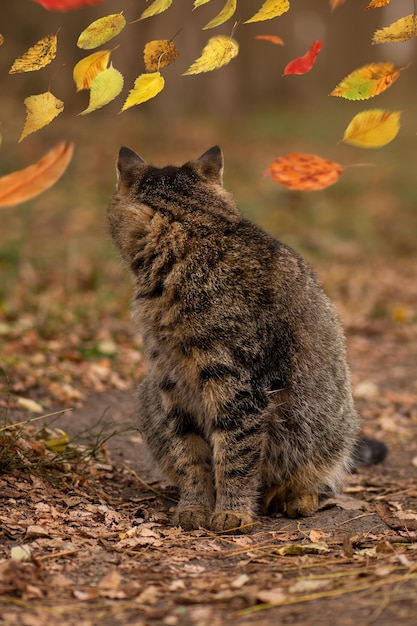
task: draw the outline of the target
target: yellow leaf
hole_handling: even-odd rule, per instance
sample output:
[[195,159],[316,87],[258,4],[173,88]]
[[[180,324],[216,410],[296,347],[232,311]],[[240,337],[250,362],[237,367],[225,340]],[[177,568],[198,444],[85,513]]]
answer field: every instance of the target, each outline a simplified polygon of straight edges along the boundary
[[364,100],[376,96],[391,86],[398,77],[401,70],[392,63],[388,62],[375,63],[364,66],[356,70],[343,79],[329,95],[343,97],[350,100]]
[[77,92],[84,89],[89,89],[94,78],[100,73],[104,71],[107,67],[111,52],[111,50],[103,50],[91,54],[79,61],[75,66],[73,70],[73,76],[75,84],[76,84]]
[[148,8],[144,10],[139,19],[144,19],[161,13],[167,10],[171,5],[173,0],[155,0]]
[[23,55],[15,60],[8,74],[12,74],[39,70],[47,65],[55,58],[57,49],[57,39],[56,35],[49,35],[40,40]]
[[209,2],[211,0],[194,0],[194,5],[193,9],[198,8],[198,7],[203,5]]
[[391,2],[391,0],[370,0],[369,4],[366,7],[366,9],[370,9],[377,8],[385,6]]
[[168,40],[155,40],[148,42],[145,46],[143,55],[144,57],[144,63],[147,71],[151,72],[156,71],[171,64],[178,58],[179,54],[177,49],[172,41]]
[[382,147],[394,139],[398,133],[400,126],[400,120],[401,112],[393,112],[381,109],[371,109],[357,114],[351,121],[344,133],[343,141],[359,147],[372,148]]
[[134,87],[129,93],[127,98],[120,112],[124,111],[132,106],[140,104],[149,100],[156,96],[164,87],[165,81],[159,71],[141,75],[135,80]]
[[60,453],[64,451],[68,445],[70,439],[68,434],[62,430],[57,428],[54,432],[59,436],[48,438],[50,439],[45,439],[45,444],[46,448],[54,452]]
[[237,56],[239,49],[239,45],[237,41],[230,37],[219,35],[209,39],[200,56],[187,70],[183,75],[187,75],[196,74],[213,70],[221,67],[229,63],[233,58]]
[[417,36],[417,16],[413,14],[401,18],[384,28],[375,31],[373,37],[372,44],[407,41]]
[[24,101],[26,108],[26,121],[21,135],[18,142],[20,142],[28,135],[37,131],[47,125],[56,117],[64,111],[64,103],[48,91],[44,93],[27,97]]
[[217,15],[217,16],[204,26],[203,29],[204,30],[216,27],[222,24],[228,20],[235,13],[237,4],[237,0],[226,0],[226,3],[221,11]]
[[84,49],[93,49],[107,42],[119,34],[126,25],[126,21],[122,13],[116,13],[100,18],[90,24],[80,35],[77,42],[77,47]]
[[2,34],[0,34],[0,47],[4,42],[4,38]]
[[42,413],[43,411],[43,407],[37,402],[29,398],[23,397],[18,397],[17,400],[17,404],[21,407],[31,412],[36,413]]
[[74,149],[74,144],[67,142],[61,142],[54,147],[37,162],[21,170],[13,172],[0,178],[0,207],[5,207],[14,206],[30,199],[38,195],[53,185],[62,175],[65,171],[72,157]]
[[88,108],[81,112],[80,115],[88,114],[106,105],[119,95],[123,88],[124,80],[122,74],[116,69],[111,64],[109,68],[99,73],[93,80],[91,84],[89,105]]
[[265,0],[264,4],[261,7],[256,14],[252,16],[253,17],[246,21],[243,23],[249,23],[267,20],[280,16],[289,10],[290,6],[289,0]]

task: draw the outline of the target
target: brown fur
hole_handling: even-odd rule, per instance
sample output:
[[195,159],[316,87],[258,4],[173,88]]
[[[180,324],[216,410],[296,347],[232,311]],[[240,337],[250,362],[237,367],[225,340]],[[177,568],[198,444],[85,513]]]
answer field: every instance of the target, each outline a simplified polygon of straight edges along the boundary
[[298,254],[241,217],[230,194],[221,185],[223,162],[220,148],[214,147],[197,160],[178,167],[155,168],[124,147],[118,154],[119,184],[108,213],[111,234],[127,266],[131,269],[135,283],[134,317],[149,360],[149,372],[141,383],[138,396],[139,427],[157,463],[181,489],[175,521],[186,529],[204,527],[222,531],[251,524],[261,503],[269,511],[279,510],[291,517],[309,515],[317,509],[320,494],[337,490],[350,463],[359,423],[353,404],[343,334],[333,308],[312,270]]

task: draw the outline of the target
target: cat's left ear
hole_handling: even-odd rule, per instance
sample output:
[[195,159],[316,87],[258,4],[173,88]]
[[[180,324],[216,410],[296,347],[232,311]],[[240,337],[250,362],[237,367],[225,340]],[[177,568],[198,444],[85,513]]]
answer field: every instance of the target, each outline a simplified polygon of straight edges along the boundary
[[139,167],[145,165],[146,163],[136,152],[126,147],[121,147],[119,153],[117,161],[117,186],[119,187],[121,183],[130,184],[137,176],[137,171]]
[[222,151],[218,145],[211,148],[198,158],[196,162],[199,166],[199,170],[204,177],[214,182],[222,184],[223,180],[224,161]]

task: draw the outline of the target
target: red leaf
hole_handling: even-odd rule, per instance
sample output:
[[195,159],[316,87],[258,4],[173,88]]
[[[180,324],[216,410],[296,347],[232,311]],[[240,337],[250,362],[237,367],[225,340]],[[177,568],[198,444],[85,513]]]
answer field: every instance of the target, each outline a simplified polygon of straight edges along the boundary
[[81,8],[88,5],[99,4],[105,0],[32,0],[41,5],[45,8],[52,11],[67,11]]
[[266,40],[279,45],[284,45],[284,41],[280,37],[273,35],[259,35],[255,36],[255,39],[262,40]]
[[297,74],[299,75],[304,74],[311,70],[313,66],[322,47],[322,41],[316,40],[311,46],[307,53],[303,56],[297,58],[288,63],[284,70],[283,75],[293,74]]

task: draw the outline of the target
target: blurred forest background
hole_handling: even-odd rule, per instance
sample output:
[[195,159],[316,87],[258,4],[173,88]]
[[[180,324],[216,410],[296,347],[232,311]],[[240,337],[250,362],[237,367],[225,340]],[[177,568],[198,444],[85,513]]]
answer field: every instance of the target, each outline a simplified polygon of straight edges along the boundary
[[[413,0],[394,0],[382,9],[366,11],[367,0],[349,0],[332,13],[327,0],[293,0],[290,11],[278,19],[255,24],[242,24],[257,11],[262,1],[239,0],[236,18],[239,22],[233,35],[240,44],[239,56],[222,69],[196,76],[181,76],[214,34],[231,35],[234,19],[211,31],[200,30],[224,6],[224,0],[214,0],[192,12],[193,0],[176,0],[165,14],[134,23],[147,5],[145,0],[108,0],[100,5],[66,13],[50,12],[30,0],[3,3],[0,31],[6,40],[0,50],[0,116],[3,141],[0,151],[0,176],[33,163],[60,139],[74,141],[76,148],[72,164],[62,179],[46,193],[23,205],[0,210],[0,358],[7,376],[7,393],[37,396],[45,407],[49,401],[74,402],[83,396],[72,384],[77,377],[88,383],[81,363],[90,358],[97,366],[91,384],[97,391],[105,388],[115,370],[121,377],[112,381],[122,387],[138,360],[128,349],[132,342],[128,308],[132,289],[106,234],[105,211],[115,183],[114,164],[119,147],[126,144],[156,165],[177,164],[198,156],[214,144],[221,144],[225,155],[225,185],[232,191],[243,214],[299,250],[313,262],[339,308],[347,327],[374,319],[415,323],[416,315],[414,295],[408,288],[415,283],[417,221],[416,156],[417,138],[415,41],[371,46],[372,32],[413,11]],[[88,91],[76,93],[71,73],[75,63],[88,53],[76,47],[77,36],[93,19],[122,10],[129,24],[119,37],[104,47],[120,46],[112,53],[111,62],[125,76],[125,89],[116,101],[90,115],[77,116],[88,105]],[[308,193],[289,191],[261,175],[272,160],[289,152],[308,152],[339,162],[347,168],[337,184],[322,191]],[[163,72],[166,88],[153,100],[117,115],[135,78],[144,71],[142,51],[148,40],[174,37],[181,57]],[[390,144],[379,150],[365,150],[340,143],[344,130],[356,112],[375,107],[403,111],[401,134]],[[337,83],[356,68],[379,59],[407,67],[393,87],[369,102],[353,102],[327,96]],[[65,102],[65,111],[47,127],[17,143],[25,120],[24,97],[49,90]],[[52,64],[37,72],[9,76],[8,71],[14,60],[45,35],[58,32],[58,56]],[[323,48],[312,71],[303,76],[282,76],[283,68],[293,58],[302,55],[317,38],[323,40]],[[254,39],[259,33],[282,36],[285,47]]]

